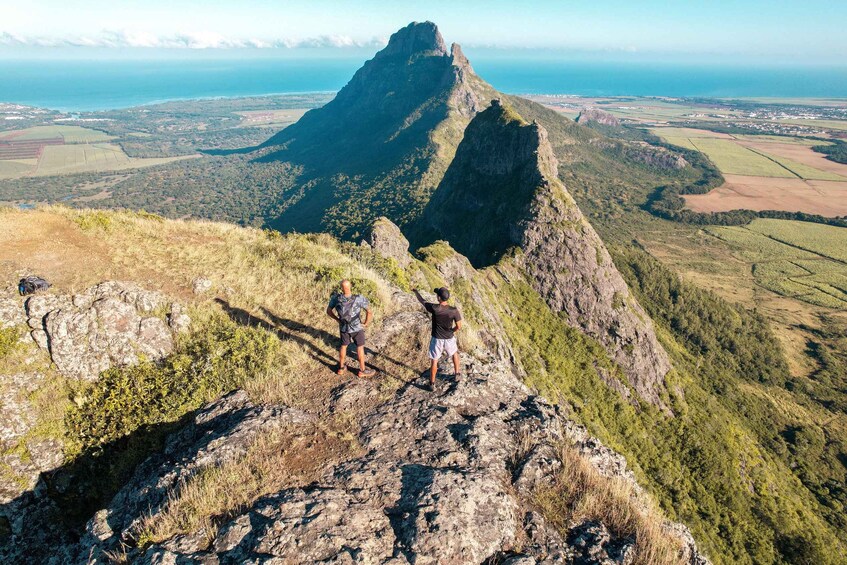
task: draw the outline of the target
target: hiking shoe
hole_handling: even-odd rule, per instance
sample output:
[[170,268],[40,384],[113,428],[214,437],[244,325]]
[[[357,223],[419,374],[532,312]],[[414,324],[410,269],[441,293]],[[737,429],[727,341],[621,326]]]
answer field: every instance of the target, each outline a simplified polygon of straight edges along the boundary
[[376,375],[376,371],[372,369],[367,369],[363,371],[358,372],[360,373],[357,375],[361,378],[370,378]]
[[340,365],[336,371],[336,374],[340,376],[344,375],[347,371],[346,367],[342,367]]
[[428,381],[424,386],[424,389],[429,392],[434,392],[434,383]]

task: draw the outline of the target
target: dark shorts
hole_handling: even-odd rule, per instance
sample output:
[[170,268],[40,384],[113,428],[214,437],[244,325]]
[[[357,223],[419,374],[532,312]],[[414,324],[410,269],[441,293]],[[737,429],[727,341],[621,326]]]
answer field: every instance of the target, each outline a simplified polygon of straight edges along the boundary
[[355,343],[357,347],[361,347],[365,346],[365,334],[364,330],[360,330],[360,331],[352,333],[342,332],[340,334],[341,338],[342,346],[347,346],[351,344],[351,343]]

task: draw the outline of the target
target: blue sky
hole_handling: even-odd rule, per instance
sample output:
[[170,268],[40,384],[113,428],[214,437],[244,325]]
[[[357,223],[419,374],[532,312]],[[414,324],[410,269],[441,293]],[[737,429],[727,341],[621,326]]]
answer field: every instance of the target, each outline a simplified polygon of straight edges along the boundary
[[375,52],[392,32],[411,21],[436,21],[448,42],[455,41],[466,47],[513,54],[524,52],[629,58],[674,58],[704,60],[752,60],[768,62],[843,63],[847,48],[847,2],[840,0],[631,1],[615,0],[571,1],[384,1],[154,0],[0,0],[0,56],[63,56],[82,53],[86,56],[136,56],[140,53],[181,52],[194,54],[251,48],[265,56],[297,54]]

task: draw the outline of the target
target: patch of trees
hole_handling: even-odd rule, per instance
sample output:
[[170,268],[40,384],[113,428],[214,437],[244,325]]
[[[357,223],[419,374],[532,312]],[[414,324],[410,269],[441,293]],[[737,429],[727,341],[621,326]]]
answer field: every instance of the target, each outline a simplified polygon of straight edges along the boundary
[[816,145],[812,147],[813,150],[819,153],[825,154],[827,159],[843,164],[847,164],[847,142],[840,140],[835,140],[832,145]]

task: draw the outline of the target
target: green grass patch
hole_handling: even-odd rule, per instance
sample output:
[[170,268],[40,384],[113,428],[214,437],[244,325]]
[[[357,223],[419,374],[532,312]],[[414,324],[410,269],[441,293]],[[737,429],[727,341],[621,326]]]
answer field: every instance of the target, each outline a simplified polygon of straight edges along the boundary
[[0,328],[0,360],[2,360],[16,351],[21,335],[20,329],[16,327],[9,328]]
[[752,176],[793,178],[797,176],[771,159],[742,146],[730,139],[706,138],[692,138],[691,142],[698,150],[707,155],[722,173]]
[[751,263],[752,274],[756,283],[778,294],[795,298],[818,306],[841,309],[847,306],[847,228],[789,220],[757,219],[744,227],[709,227],[705,231],[733,245],[740,256]]
[[80,400],[69,411],[66,418],[69,453],[97,450],[146,426],[175,421],[201,404],[241,385],[250,377],[258,377],[270,371],[279,349],[279,340],[271,333],[264,330],[240,326],[220,315],[216,315],[181,343],[177,352],[160,364],[147,361],[131,367],[116,367],[105,371],[97,382],[75,393]]

